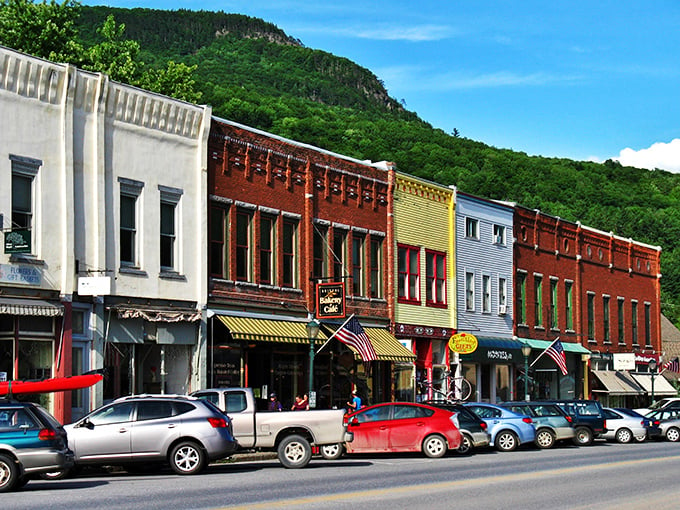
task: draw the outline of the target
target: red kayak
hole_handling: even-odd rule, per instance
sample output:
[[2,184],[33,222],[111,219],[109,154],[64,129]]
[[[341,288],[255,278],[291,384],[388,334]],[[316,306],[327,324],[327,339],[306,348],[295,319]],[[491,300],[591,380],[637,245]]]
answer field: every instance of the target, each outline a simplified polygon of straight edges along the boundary
[[95,373],[72,376],[32,381],[10,381],[0,382],[0,396],[9,395],[44,393],[75,390],[89,387],[104,379],[102,374]]

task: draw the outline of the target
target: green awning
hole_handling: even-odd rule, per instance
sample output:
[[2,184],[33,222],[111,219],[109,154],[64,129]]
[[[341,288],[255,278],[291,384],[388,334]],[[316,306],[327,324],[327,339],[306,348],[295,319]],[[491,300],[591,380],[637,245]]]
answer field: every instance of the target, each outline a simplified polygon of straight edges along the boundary
[[[590,354],[590,351],[581,345],[577,343],[565,341],[561,341],[564,351],[577,354]],[[552,343],[552,341],[538,340],[534,339],[522,338],[518,338],[519,341],[528,343],[532,349],[541,350],[541,351],[547,349]]]

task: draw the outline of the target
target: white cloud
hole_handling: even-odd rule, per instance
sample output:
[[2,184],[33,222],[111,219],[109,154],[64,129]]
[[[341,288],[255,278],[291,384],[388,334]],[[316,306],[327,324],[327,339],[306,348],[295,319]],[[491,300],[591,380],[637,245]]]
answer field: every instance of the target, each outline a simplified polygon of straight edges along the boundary
[[461,34],[451,27],[443,25],[419,25],[411,26],[380,24],[381,25],[361,26],[328,26],[320,27],[317,25],[301,27],[296,27],[297,32],[332,34],[349,38],[354,38],[376,40],[399,41],[419,42],[428,41],[436,41],[450,38]]
[[626,166],[631,166],[639,168],[654,169],[662,169],[676,173],[680,173],[680,139],[677,138],[668,143],[656,143],[647,149],[635,150],[628,148],[621,150],[618,158],[612,158]]

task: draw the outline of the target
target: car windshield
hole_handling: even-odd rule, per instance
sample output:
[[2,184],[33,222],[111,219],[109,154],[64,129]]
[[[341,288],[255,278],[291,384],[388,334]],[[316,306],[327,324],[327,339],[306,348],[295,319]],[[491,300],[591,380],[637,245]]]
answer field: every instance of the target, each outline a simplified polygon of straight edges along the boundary
[[667,399],[662,399],[649,406],[649,410],[653,410],[660,409],[668,405],[671,400]]

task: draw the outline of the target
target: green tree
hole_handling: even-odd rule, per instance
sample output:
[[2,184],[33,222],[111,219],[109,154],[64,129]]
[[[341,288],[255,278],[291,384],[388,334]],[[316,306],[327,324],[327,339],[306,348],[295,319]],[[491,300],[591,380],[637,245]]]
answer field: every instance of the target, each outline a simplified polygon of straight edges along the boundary
[[0,43],[28,54],[59,62],[80,63],[82,54],[82,47],[77,41],[77,30],[75,24],[80,12],[80,3],[75,0],[65,0],[60,3],[54,0],[36,3],[31,0],[0,0]]

